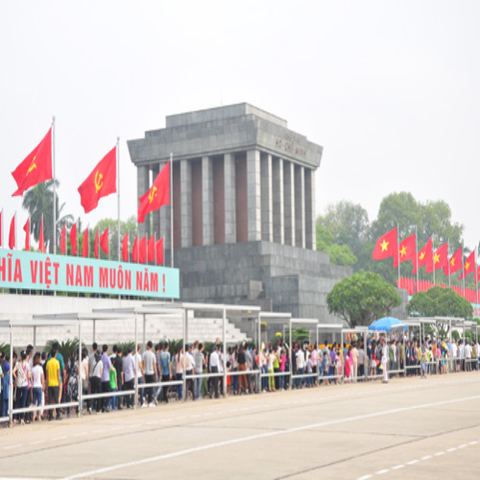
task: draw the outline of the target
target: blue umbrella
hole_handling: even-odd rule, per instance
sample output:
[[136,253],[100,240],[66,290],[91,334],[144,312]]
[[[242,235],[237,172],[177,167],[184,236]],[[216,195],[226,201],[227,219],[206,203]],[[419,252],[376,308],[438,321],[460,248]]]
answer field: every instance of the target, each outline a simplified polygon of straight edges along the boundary
[[385,317],[373,322],[368,328],[369,330],[374,331],[390,331],[393,329],[397,329],[399,328],[405,330],[407,329],[406,325],[396,318],[392,317]]

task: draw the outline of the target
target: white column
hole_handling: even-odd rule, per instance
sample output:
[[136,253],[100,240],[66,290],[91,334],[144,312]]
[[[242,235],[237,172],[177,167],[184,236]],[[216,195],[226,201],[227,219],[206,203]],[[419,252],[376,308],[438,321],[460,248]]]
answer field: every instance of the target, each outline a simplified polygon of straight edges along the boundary
[[273,242],[273,214],[272,191],[272,156],[269,154],[265,154],[261,156],[261,207],[262,229],[262,240],[264,241]]
[[236,243],[236,192],[235,169],[235,159],[234,154],[229,153],[224,155],[224,186],[225,190],[224,194],[225,202],[225,243]]
[[214,231],[213,208],[213,170],[212,159],[209,157],[202,157],[202,198],[203,220],[203,245],[214,245]]
[[272,183],[273,217],[273,242],[283,244],[284,242],[284,190],[283,167],[283,160],[280,158],[273,158],[272,165]]
[[305,199],[304,176],[304,167],[297,165],[294,167],[295,179],[295,191],[294,195],[295,201],[295,245],[300,248],[305,248]]
[[247,187],[248,231],[248,241],[257,241],[261,240],[261,192],[260,169],[260,151],[256,150],[247,151]]
[[192,246],[192,181],[191,164],[189,159],[181,160],[180,165],[181,198],[181,244],[182,248]]
[[284,208],[285,236],[284,243],[287,245],[295,246],[295,212],[294,189],[294,166],[292,162],[284,159]]

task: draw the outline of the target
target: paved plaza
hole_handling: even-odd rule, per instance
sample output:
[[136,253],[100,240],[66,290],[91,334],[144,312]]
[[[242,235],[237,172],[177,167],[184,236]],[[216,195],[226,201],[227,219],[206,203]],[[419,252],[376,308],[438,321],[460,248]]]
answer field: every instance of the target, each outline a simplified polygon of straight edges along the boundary
[[0,430],[0,474],[2,478],[107,478],[111,479],[156,478],[235,479],[239,478],[284,479],[330,478],[341,479],[394,478],[476,478],[480,467],[480,373],[473,372],[430,378],[393,379],[388,385],[372,382],[297,391],[230,398],[226,400],[193,402],[90,416]]

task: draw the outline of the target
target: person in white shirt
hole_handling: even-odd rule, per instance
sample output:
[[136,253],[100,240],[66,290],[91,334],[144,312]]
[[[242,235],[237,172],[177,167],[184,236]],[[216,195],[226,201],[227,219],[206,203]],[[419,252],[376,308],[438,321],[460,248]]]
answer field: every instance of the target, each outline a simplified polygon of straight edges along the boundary
[[472,348],[468,342],[465,347],[465,370],[470,372],[471,368]]
[[[220,363],[219,346],[220,345],[216,344],[213,351],[210,355],[209,363],[210,373],[215,374],[220,372]],[[219,381],[219,377],[217,376],[212,378],[212,384],[214,392],[215,398],[219,398],[218,387]],[[212,392],[210,392],[210,396],[212,396]]]
[[[305,372],[305,355],[303,350],[300,346],[297,352],[296,351],[297,366],[297,374],[302,376]],[[302,387],[303,389],[303,385],[304,381],[303,378],[301,379],[297,379],[297,388]]]
[[388,383],[388,374],[387,367],[389,355],[389,348],[385,338],[382,338],[382,358],[381,360],[383,372],[383,378],[382,383]]

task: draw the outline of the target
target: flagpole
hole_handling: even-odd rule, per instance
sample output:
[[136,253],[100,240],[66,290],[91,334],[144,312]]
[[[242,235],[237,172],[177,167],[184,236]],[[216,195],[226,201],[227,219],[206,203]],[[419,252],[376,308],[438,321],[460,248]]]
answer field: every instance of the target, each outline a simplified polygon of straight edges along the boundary
[[173,153],[171,153],[170,156],[170,196],[171,218],[171,226],[170,224],[171,232],[171,268],[175,267],[174,266],[174,231],[173,224],[174,226],[173,215]]
[[15,217],[14,223],[15,229],[14,227],[15,243],[15,249],[18,250],[17,239],[17,221],[16,214],[17,216],[17,211],[15,211],[14,219]]
[[139,236],[139,232],[138,221],[137,223],[137,261],[136,263],[140,264],[139,259],[139,240],[140,240]]
[[56,181],[55,158],[55,116],[53,116],[52,125],[52,162],[53,184],[53,253],[56,254]]
[[[447,248],[447,252],[448,268],[448,272],[449,274],[448,279],[449,289],[451,285],[450,274],[450,264],[451,260],[448,259],[448,250]],[[449,237],[448,240],[448,246],[450,246],[449,241]]]
[[1,243],[1,247],[4,248],[5,248],[4,239],[4,235],[3,235],[5,223],[4,210],[3,206],[2,208],[1,213],[1,222],[0,227],[1,229],[0,233],[1,239],[0,237]]
[[121,243],[120,238],[120,230],[121,226],[120,217],[120,162],[119,141],[119,137],[117,137],[117,150],[116,148],[117,156],[117,190],[118,212],[118,261],[121,262],[120,243]]
[[398,287],[400,283],[400,262],[399,241],[399,225],[397,222],[397,254],[398,272]]
[[156,232],[154,232],[154,260],[155,266],[157,266],[157,262],[156,249]]
[[434,233],[432,236],[432,259],[433,277],[433,282],[434,286],[436,285],[435,276],[435,263],[434,246]]
[[462,295],[465,299],[465,280],[464,261],[464,244],[462,243],[462,282]]
[[[477,250],[475,246],[475,270],[474,268],[475,280],[476,297],[476,301],[477,307],[478,309],[478,286],[477,269],[478,269],[477,262]],[[478,353],[477,351],[477,355],[478,357]]]
[[417,288],[414,290],[418,291],[419,274],[418,269],[418,238],[417,225],[415,225],[416,247],[416,257],[415,255],[416,261],[416,274]]

